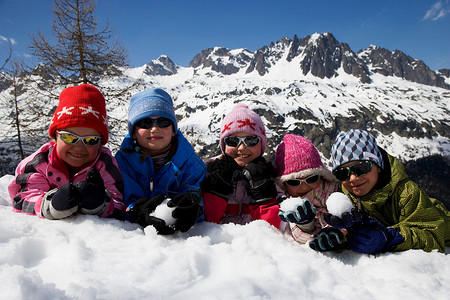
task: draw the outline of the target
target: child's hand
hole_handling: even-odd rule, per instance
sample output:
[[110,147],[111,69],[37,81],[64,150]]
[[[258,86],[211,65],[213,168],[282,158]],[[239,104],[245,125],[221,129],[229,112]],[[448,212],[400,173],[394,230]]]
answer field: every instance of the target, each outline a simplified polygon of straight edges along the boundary
[[184,232],[188,231],[196,222],[198,218],[202,215],[203,209],[200,194],[196,191],[189,191],[182,194],[178,195],[174,197],[166,204],[170,207],[175,207],[172,215],[176,220],[174,225],[175,229]]
[[233,158],[227,155],[223,155],[217,159],[208,167],[208,171],[202,184],[202,189],[207,192],[210,192],[219,196],[226,199],[228,195],[233,192],[233,183],[237,177],[240,177],[240,173],[241,168],[236,162]]
[[342,213],[341,217],[340,217],[326,213],[324,215],[324,219],[326,223],[336,228],[340,229],[353,227],[356,224],[362,223],[366,218],[367,220],[367,216],[365,216],[363,212],[355,208],[353,208],[350,212],[346,212]]
[[394,246],[403,242],[404,238],[399,232],[392,228],[387,228],[376,220],[368,218],[368,219],[361,223],[352,227],[348,231],[347,238],[350,249],[356,252],[363,253],[374,253],[391,251]]
[[345,239],[344,235],[341,230],[331,227],[327,227],[322,229],[318,235],[308,244],[313,250],[320,251],[328,251],[337,250],[343,248],[345,243]]
[[78,182],[73,185],[78,188],[82,196],[80,207],[81,213],[88,214],[96,215],[100,215],[108,208],[111,198],[108,193],[105,189],[103,180],[99,172],[95,168],[91,168],[88,172],[87,180]]
[[42,213],[45,218],[50,219],[62,219],[70,216],[77,212],[79,207],[80,202],[82,198],[80,191],[72,184],[69,183],[60,187],[59,189],[54,189],[46,193],[42,201]]
[[292,209],[293,210],[280,211],[278,215],[283,222],[289,222],[302,225],[307,224],[311,222],[315,219],[316,213],[316,209],[311,203],[308,199],[299,199],[300,203],[296,204]]
[[244,167],[242,173],[244,177],[249,183],[249,192],[253,199],[258,200],[255,202],[260,202],[274,198],[277,196],[277,192],[275,184],[272,179],[275,173],[273,166],[270,162],[266,162],[266,161],[263,157],[259,157]]
[[139,224],[144,227],[151,225],[151,222],[149,221],[150,215],[156,208],[159,205],[163,202],[166,197],[161,194],[158,195],[151,198],[147,197],[143,197],[137,200],[133,205],[128,211],[129,216],[131,221]]

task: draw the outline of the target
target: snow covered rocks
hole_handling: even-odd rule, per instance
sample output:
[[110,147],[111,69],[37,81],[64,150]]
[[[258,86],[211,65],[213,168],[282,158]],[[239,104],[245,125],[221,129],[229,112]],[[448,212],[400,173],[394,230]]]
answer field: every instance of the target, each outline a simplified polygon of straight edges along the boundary
[[338,192],[333,192],[328,198],[326,203],[328,211],[331,214],[340,217],[345,212],[350,212],[353,207],[353,206],[350,200],[345,194]]
[[290,211],[295,211],[299,205],[302,205],[303,201],[303,199],[302,198],[292,197],[284,200],[280,205],[280,209],[285,212]]
[[176,220],[177,219],[173,218],[172,213],[175,208],[176,207],[168,207],[167,204],[171,199],[167,198],[159,205],[156,208],[150,215],[161,219],[164,220],[167,226],[170,226],[174,224]]

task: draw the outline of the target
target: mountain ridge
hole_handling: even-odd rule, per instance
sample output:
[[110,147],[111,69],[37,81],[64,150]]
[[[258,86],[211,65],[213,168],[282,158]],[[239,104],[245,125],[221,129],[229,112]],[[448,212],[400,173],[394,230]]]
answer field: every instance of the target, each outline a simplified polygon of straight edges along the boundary
[[[110,135],[108,146],[115,153],[127,131],[127,112],[129,99],[134,93],[150,87],[162,87],[172,96],[180,129],[203,160],[221,153],[218,146],[221,119],[238,103],[245,103],[262,117],[267,129],[268,138],[267,157],[272,158],[276,148],[286,133],[298,134],[309,138],[319,150],[325,163],[329,164],[331,146],[338,132],[354,128],[367,129],[375,135],[379,144],[389,152],[404,161],[436,154],[450,156],[450,124],[448,120],[450,109],[450,89],[431,84],[441,77],[446,85],[450,82],[446,69],[429,73],[427,67],[422,67],[426,71],[424,77],[433,79],[426,84],[404,79],[407,73],[414,69],[408,65],[421,66],[417,61],[399,52],[390,60],[385,59],[384,64],[375,58],[388,57],[387,52],[371,45],[369,51],[361,51],[357,54],[349,49],[347,44],[339,42],[329,33],[290,39],[286,37],[252,52],[246,49],[230,49],[216,47],[203,50],[192,59],[190,67],[180,67],[164,54],[141,67],[124,69],[124,76],[119,77],[113,74],[106,74],[98,78],[97,86],[103,91],[130,85],[138,79],[142,84],[121,95],[107,98]],[[39,87],[24,85],[19,96],[20,105],[28,126],[34,128],[34,134],[23,137],[27,143],[26,154],[31,154],[39,144],[48,140],[47,131],[51,115],[32,115],[27,112],[32,98],[35,111],[51,112],[57,105],[57,97],[36,97],[36,91]],[[1,106],[0,111],[5,117],[0,119],[2,165],[10,172],[18,161],[13,129],[8,121],[11,114],[7,106]],[[0,82],[0,96],[5,99],[11,94],[11,86],[5,82]],[[57,75],[46,72],[46,79],[49,83],[58,81]],[[49,94],[58,95],[61,90],[49,90]],[[420,76],[410,76],[411,79],[420,80]],[[41,85],[48,90],[51,84]],[[42,70],[46,67],[42,65],[35,68]]]

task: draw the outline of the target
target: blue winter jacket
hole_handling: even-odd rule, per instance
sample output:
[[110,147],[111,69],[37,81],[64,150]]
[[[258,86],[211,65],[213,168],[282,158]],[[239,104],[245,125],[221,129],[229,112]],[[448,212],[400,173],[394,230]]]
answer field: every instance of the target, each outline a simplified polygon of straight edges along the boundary
[[140,153],[131,150],[134,149],[134,142],[128,133],[125,137],[118,152],[115,157],[117,161],[124,180],[124,204],[128,207],[132,207],[138,198],[147,197],[152,197],[161,194],[171,197],[192,190],[200,190],[200,184],[204,177],[206,170],[206,165],[195,153],[191,145],[179,130],[174,137],[178,139],[178,147],[176,152],[171,161],[166,164],[155,174],[152,158],[148,155],[142,160]]

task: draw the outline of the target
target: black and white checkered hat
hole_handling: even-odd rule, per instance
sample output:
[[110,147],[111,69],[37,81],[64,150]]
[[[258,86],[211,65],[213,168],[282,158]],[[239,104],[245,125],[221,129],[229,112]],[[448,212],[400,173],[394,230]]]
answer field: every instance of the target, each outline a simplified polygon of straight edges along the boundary
[[383,169],[384,165],[382,155],[373,136],[369,133],[363,130],[353,130],[353,129],[346,132],[342,132],[336,137],[336,141],[332,147],[332,169],[333,171],[343,164],[353,161],[364,160],[368,160],[373,162]]

